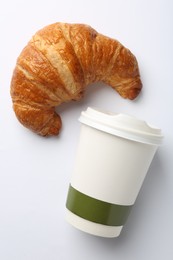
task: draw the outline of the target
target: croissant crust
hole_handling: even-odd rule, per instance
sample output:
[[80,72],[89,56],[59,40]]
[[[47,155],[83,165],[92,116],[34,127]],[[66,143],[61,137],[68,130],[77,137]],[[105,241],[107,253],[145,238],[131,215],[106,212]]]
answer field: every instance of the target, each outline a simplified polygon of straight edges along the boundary
[[137,97],[142,87],[137,61],[134,55],[118,41],[105,36],[96,31],[88,25],[80,24],[55,23],[47,26],[37,32],[28,43],[19,56],[13,74],[11,82],[11,94],[14,110],[17,117],[22,124],[33,131],[43,136],[54,135],[58,134],[62,125],[60,116],[55,111],[55,107],[64,102],[68,102],[72,100],[80,100],[83,96],[87,85],[96,82],[101,81],[115,89],[122,97],[130,99]]

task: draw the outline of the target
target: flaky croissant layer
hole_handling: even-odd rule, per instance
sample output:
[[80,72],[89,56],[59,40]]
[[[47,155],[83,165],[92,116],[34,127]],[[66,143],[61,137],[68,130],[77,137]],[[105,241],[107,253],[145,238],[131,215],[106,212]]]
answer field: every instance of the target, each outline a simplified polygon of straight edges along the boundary
[[14,110],[17,117],[22,124],[33,131],[44,136],[53,135],[57,135],[61,127],[61,118],[55,111],[55,107],[62,103],[72,100],[80,100],[83,96],[86,86],[91,83],[101,81],[109,85],[119,93],[123,98],[133,99],[138,95],[142,87],[137,61],[134,55],[118,41],[107,37],[97,32],[89,26],[82,24],[55,23],[45,27],[37,32],[22,51],[17,60],[16,66],[14,70],[11,82],[11,94]]

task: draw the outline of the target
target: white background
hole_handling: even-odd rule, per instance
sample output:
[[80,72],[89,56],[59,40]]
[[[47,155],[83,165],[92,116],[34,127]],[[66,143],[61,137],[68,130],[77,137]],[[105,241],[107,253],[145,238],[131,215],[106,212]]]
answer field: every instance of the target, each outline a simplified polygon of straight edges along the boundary
[[[114,0],[110,1],[92,0],[83,1],[79,0],[43,1],[6,0],[1,2],[0,11],[0,260],[53,260],[57,259],[132,260],[168,260],[173,259],[173,171],[173,85],[172,81],[173,69],[173,2],[168,0]],[[73,102],[56,108],[63,120],[63,128],[59,137],[45,138],[38,136],[19,124],[13,112],[10,94],[10,81],[17,57],[32,35],[39,29],[46,25],[57,21],[85,23],[90,25],[98,31],[119,40],[135,54],[138,60],[143,84],[143,90],[139,98],[134,101],[124,100],[109,87],[99,84],[88,87],[85,98],[77,103]],[[75,156],[80,127],[78,120],[81,111],[85,110],[89,105],[115,112],[129,113],[147,121],[161,128],[165,137],[163,146],[160,147],[153,161],[135,205],[119,238],[108,239],[92,236],[77,230],[65,222],[65,201],[71,174],[73,170]]]

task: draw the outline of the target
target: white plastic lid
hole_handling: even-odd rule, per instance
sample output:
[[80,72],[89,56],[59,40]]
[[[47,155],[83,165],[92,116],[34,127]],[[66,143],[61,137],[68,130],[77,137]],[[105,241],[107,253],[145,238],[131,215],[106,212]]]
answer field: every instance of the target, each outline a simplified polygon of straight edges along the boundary
[[82,112],[79,121],[82,123],[97,129],[117,136],[131,140],[135,141],[149,144],[154,145],[160,145],[162,141],[163,137],[163,136],[160,129],[153,127],[142,120],[140,120],[132,116],[125,114],[116,114],[108,112],[103,112],[97,109],[89,107],[87,110]]

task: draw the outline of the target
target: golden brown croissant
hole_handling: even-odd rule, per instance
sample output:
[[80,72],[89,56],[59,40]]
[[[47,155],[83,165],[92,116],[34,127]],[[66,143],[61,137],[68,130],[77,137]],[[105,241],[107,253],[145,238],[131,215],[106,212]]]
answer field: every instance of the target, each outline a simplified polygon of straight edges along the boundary
[[82,98],[87,85],[91,83],[101,81],[109,85],[117,91],[124,98],[134,99],[138,94],[142,88],[137,61],[133,54],[120,43],[117,41],[97,33],[94,29],[89,26],[81,24],[77,24],[55,23],[42,29],[35,34],[21,53],[17,60],[11,83],[11,95],[13,102],[13,107],[17,117],[22,124],[37,133],[44,136],[51,135],[57,135],[61,127],[61,120],[59,115],[55,111],[55,107],[63,102],[67,102],[71,100],[78,100]]

